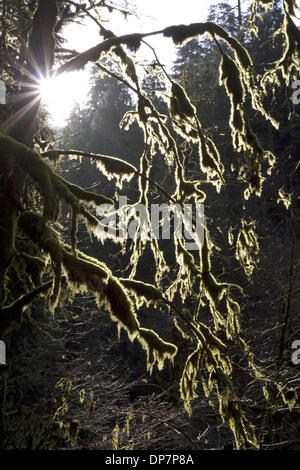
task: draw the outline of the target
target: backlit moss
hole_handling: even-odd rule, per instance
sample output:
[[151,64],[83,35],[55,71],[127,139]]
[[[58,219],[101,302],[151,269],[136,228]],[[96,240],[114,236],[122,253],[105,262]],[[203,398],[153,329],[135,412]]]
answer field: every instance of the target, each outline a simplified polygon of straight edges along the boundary
[[159,371],[163,368],[165,359],[173,359],[177,353],[177,347],[173,344],[164,341],[152,330],[141,328],[139,330],[138,339],[143,347],[147,352],[147,365],[150,372],[152,372],[153,367],[156,362]]

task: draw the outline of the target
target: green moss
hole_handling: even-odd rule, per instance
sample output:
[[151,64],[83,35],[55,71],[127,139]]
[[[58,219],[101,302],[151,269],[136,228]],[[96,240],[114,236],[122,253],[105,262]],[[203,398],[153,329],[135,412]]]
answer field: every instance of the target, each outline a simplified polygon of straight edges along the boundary
[[184,403],[185,408],[190,416],[192,411],[190,402],[198,397],[197,391],[198,383],[197,377],[200,369],[201,370],[203,366],[202,360],[203,356],[203,348],[200,342],[196,349],[188,356],[181,379],[180,384],[180,391],[181,397]]
[[100,170],[109,180],[114,177],[118,177],[118,185],[120,186],[124,180],[130,181],[131,179],[137,172],[136,168],[132,165],[118,158],[104,155],[94,155],[95,160],[97,166]]
[[134,293],[137,301],[137,307],[140,307],[145,301],[147,306],[151,303],[155,303],[162,299],[162,295],[161,291],[154,286],[150,284],[135,280],[131,279],[127,279],[119,278],[119,280],[124,287]]
[[205,136],[200,132],[199,154],[200,160],[200,167],[203,172],[207,174],[208,179],[211,183],[217,187],[218,192],[219,192],[224,181],[223,179],[224,167],[220,160],[220,156],[218,151],[213,141],[209,138]]
[[228,296],[226,299],[227,311],[226,334],[228,339],[232,339],[233,340],[239,336],[240,332],[240,307],[238,303]]
[[155,363],[157,363],[158,369],[161,370],[164,365],[164,361],[167,359],[173,359],[177,353],[177,347],[173,344],[164,341],[152,330],[140,328],[139,333],[137,338],[140,342],[143,347],[147,352],[147,364],[148,368],[151,372]]
[[287,209],[290,207],[292,200],[292,195],[284,191],[283,188],[280,188],[279,192],[278,190],[278,198],[276,202],[279,204],[281,202],[283,203],[286,209]]
[[212,350],[218,351],[222,353],[226,353],[227,349],[226,345],[211,331],[211,328],[199,321],[198,326],[198,330],[200,334],[198,337],[202,343],[204,346],[204,344],[209,348]]
[[50,254],[54,269],[55,276],[50,301],[51,310],[54,311],[59,299],[62,269],[63,266],[68,276],[69,282],[77,289],[91,290],[99,296],[102,291],[103,283],[106,282],[110,271],[105,268],[105,265],[92,258],[86,256],[79,252],[77,252],[75,257],[72,253],[72,248],[67,245],[62,243],[57,232],[50,227],[42,217],[35,213],[27,212],[21,215],[19,219],[19,227],[41,248]]
[[258,261],[259,247],[257,234],[255,232],[255,223],[256,222],[252,221],[248,223],[244,220],[242,220],[242,227],[238,235],[237,239],[235,256],[240,263],[244,271],[248,278],[250,278],[257,261]]
[[[0,132],[0,161],[7,170],[11,171],[15,168],[21,168],[25,173],[29,175],[38,186],[44,198],[44,208],[43,213],[46,219],[56,220],[59,214],[59,201],[58,196],[65,200],[78,213],[87,218],[90,224],[96,226],[98,221],[82,206],[81,201],[85,201],[89,204],[98,205],[105,203],[112,203],[111,199],[101,195],[86,191],[76,185],[70,183],[59,176],[54,174],[50,166],[42,159],[38,153]],[[134,168],[130,164],[114,158],[109,168],[116,170],[126,167],[126,171],[131,173]],[[103,157],[106,163],[110,157]]]
[[132,339],[137,335],[139,327],[139,323],[136,316],[132,302],[129,296],[118,279],[111,276],[108,281],[104,289],[104,294],[108,301],[108,307],[110,311],[111,318],[115,321],[128,332],[129,337]]
[[200,271],[199,266],[196,265],[195,260],[191,253],[186,250],[180,241],[178,241],[176,246],[177,258],[178,256],[178,261],[181,265],[185,267],[186,271],[190,273],[191,279],[191,284],[201,275]]
[[187,202],[190,198],[194,197],[198,204],[202,203],[206,199],[206,195],[202,190],[198,189],[198,182],[188,181],[184,179],[181,179],[178,186],[177,191],[178,191],[179,199],[181,203]]
[[244,119],[243,106],[245,98],[245,92],[242,77],[239,69],[235,62],[225,53],[223,53],[221,58],[220,67],[220,84],[224,84],[227,94],[230,98],[231,108],[230,125],[231,127],[233,140],[236,150],[240,151],[240,142],[244,129]]
[[33,179],[35,183],[37,183],[44,198],[44,213],[46,217],[54,220],[58,217],[59,206],[57,196],[52,185],[51,176],[52,171],[45,161],[41,158],[37,152],[16,141],[10,137],[0,133],[0,161],[5,169],[7,162],[14,167],[20,168]]
[[89,257],[81,252],[77,250],[76,256],[73,255],[71,247],[69,245],[63,244],[62,249],[63,263],[68,275],[68,279],[76,286],[84,285],[93,292],[102,291],[102,282],[106,282],[107,278],[110,274],[109,269],[102,263],[93,258]]
[[252,69],[253,64],[248,52],[242,45],[242,44],[235,39],[228,35],[228,33],[220,26],[214,23],[210,22],[204,23],[194,23],[189,25],[185,25],[173,26],[166,28],[163,33],[165,37],[171,37],[175,44],[181,44],[185,41],[194,38],[192,37],[200,36],[208,32],[212,37],[217,36],[226,42],[232,48],[241,67],[245,72],[249,69]]

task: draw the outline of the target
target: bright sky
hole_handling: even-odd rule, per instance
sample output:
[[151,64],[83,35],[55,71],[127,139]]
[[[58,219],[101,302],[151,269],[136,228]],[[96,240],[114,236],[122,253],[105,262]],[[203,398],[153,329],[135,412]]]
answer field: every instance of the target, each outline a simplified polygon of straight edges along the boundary
[[[221,0],[135,0],[137,7],[135,11],[139,14],[139,18],[131,17],[125,22],[123,14],[117,13],[106,18],[112,18],[112,24],[103,23],[117,35],[135,32],[148,32],[161,29],[174,24],[189,24],[195,22],[205,21],[207,16],[210,5],[220,3]],[[52,118],[52,125],[59,127],[63,127],[75,103],[82,105],[86,102],[89,86],[89,70],[85,70],[62,75],[56,82],[43,84],[42,89],[44,98]],[[99,35],[98,26],[91,21],[84,25],[73,24],[65,28],[64,33],[67,41],[63,46],[81,52],[99,43],[102,39]],[[146,40],[155,48],[159,58],[162,62],[170,66],[175,56],[175,48],[171,40],[159,36],[152,38]],[[142,54],[150,59],[152,54],[147,47],[143,46]],[[236,5],[238,0],[228,0],[229,4]],[[248,1],[243,0],[242,4]]]

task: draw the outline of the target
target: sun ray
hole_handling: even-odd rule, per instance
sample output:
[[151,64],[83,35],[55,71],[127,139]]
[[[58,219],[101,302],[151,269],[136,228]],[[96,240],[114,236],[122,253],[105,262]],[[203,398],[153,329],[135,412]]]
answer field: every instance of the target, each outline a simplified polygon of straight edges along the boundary
[[2,125],[3,129],[11,128],[15,126],[24,115],[40,100],[40,97],[37,93],[36,96],[31,99],[28,103],[17,111],[12,115],[5,121],[4,121]]

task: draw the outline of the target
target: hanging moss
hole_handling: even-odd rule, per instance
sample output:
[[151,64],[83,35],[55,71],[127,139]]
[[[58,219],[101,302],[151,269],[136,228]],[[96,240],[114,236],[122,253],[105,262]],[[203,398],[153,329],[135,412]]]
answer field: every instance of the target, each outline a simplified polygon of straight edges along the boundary
[[141,328],[139,330],[138,339],[143,347],[147,352],[147,367],[151,374],[154,365],[157,363],[158,370],[162,370],[165,359],[173,359],[177,353],[177,347],[173,344],[164,341],[152,330]]
[[225,283],[219,283],[215,278],[211,272],[209,271],[204,270],[202,273],[202,280],[203,286],[205,289],[205,294],[208,298],[210,301],[212,306],[217,306],[220,301],[221,300],[228,289],[228,285]]
[[218,192],[219,192],[224,182],[223,175],[224,171],[224,167],[221,162],[219,153],[213,141],[201,133],[200,136],[199,151],[200,163],[200,167],[203,172],[207,174],[209,180],[212,184],[216,186]]
[[165,37],[171,37],[175,44],[181,44],[185,41],[204,34],[209,33],[211,37],[217,36],[226,42],[232,49],[239,64],[245,75],[251,72],[253,64],[249,54],[242,44],[234,38],[228,35],[228,33],[220,26],[211,22],[207,22],[205,23],[196,23],[188,25],[171,26],[171,27],[165,29],[163,33]]
[[190,181],[182,180],[180,183],[179,187],[180,201],[183,203],[188,201],[191,197],[195,197],[197,203],[203,203],[206,198],[206,194],[197,187],[199,183]]
[[95,295],[99,305],[103,303],[109,308],[112,319],[118,322],[118,325],[126,329],[131,340],[137,335],[139,327],[139,323],[136,317],[132,302],[119,281],[111,275],[110,271],[104,264],[77,251],[75,257],[72,253],[72,248],[66,244],[62,244],[57,233],[50,227],[45,222],[41,217],[33,213],[25,213],[20,217],[19,224],[20,228],[34,241],[43,249],[49,252],[54,266],[54,271],[55,277],[51,295],[50,307],[53,312],[59,298],[60,285],[62,265],[66,271],[69,283],[78,291],[84,291],[91,290]]
[[255,0],[255,3],[259,2],[260,3],[266,8],[272,8],[274,3],[274,0]]
[[88,62],[95,62],[100,58],[102,54],[108,54],[111,48],[115,45],[116,41],[112,38],[110,38],[95,46],[79,54],[75,57],[64,63],[56,72],[58,74],[75,71],[83,69]]
[[203,356],[202,354],[203,350],[201,343],[199,343],[197,349],[191,353],[187,359],[181,379],[180,384],[180,391],[181,397],[184,403],[185,408],[190,416],[192,412],[190,402],[198,397],[197,393],[198,381],[197,379],[199,371],[203,366],[202,360]]
[[[232,389],[232,385],[230,377],[232,370],[230,362],[225,352],[226,350],[225,345],[211,332],[210,328],[200,323],[198,329],[194,330],[198,339],[198,343],[197,347],[188,358],[185,365],[180,385],[181,396],[184,401],[188,413],[191,414],[191,406],[190,402],[197,397],[198,378],[200,375],[204,392],[208,398],[215,387],[220,403],[223,398],[218,392],[225,387]],[[202,371],[206,371],[207,375],[203,376]]]
[[249,423],[246,418],[244,413],[241,409],[240,405],[238,401],[230,400],[224,402],[222,413],[225,420],[229,422],[230,427],[234,435],[236,444],[237,450],[245,450],[249,444],[255,448],[259,448],[257,440],[255,436],[255,430],[254,426]]
[[111,274],[110,271],[105,264],[101,262],[94,258],[88,256],[81,252],[77,250],[76,257],[72,254],[72,248],[66,244],[62,245],[63,258],[63,262],[66,268],[69,278],[72,282],[85,283],[86,287],[90,290],[94,292],[98,290],[99,284],[99,279],[102,282],[106,282],[107,277]]
[[113,430],[111,434],[112,436],[112,444],[113,450],[119,450],[119,437],[120,429],[118,424],[117,423]]
[[108,272],[103,265],[97,263],[91,262],[92,259],[77,253],[77,257],[71,255],[71,248],[61,243],[58,233],[45,223],[45,219],[37,214],[29,212],[24,212],[19,219],[19,226],[29,237],[33,241],[41,248],[50,254],[54,269],[54,279],[53,286],[50,298],[50,308],[53,313],[59,299],[62,270],[62,265],[66,269],[70,282],[77,287],[84,286],[92,290],[101,289],[102,283],[108,276]]
[[228,296],[226,299],[227,311],[226,332],[227,338],[233,340],[239,336],[240,332],[240,308],[239,304],[230,297]]
[[[193,142],[197,142],[199,146],[200,166],[201,170],[208,175],[208,179],[219,191],[224,181],[222,176],[224,168],[221,162],[219,153],[213,141],[203,134],[195,109],[188,97],[185,91],[179,84],[172,82],[171,93],[169,101],[169,109],[174,130],[186,140]],[[178,164],[177,171],[177,180],[178,186],[177,193],[182,201],[188,200],[193,195],[198,203],[204,202],[205,194],[197,188],[197,184],[190,181],[186,181],[183,175],[183,170]]]
[[245,127],[243,106],[245,98],[245,92],[243,83],[239,68],[237,66],[233,60],[225,53],[223,53],[221,58],[220,67],[220,84],[224,84],[227,94],[230,99],[231,107],[230,124],[232,132],[233,144],[238,152],[241,148],[241,138],[244,131],[244,125]]
[[219,323],[224,325],[225,321],[222,316],[218,311],[217,307],[223,296],[227,294],[228,292],[229,285],[225,283],[219,283],[215,278],[211,271],[211,264],[210,260],[211,252],[211,243],[208,236],[207,229],[205,229],[204,241],[201,252],[201,286],[203,290],[203,294],[206,296],[209,301],[210,305],[210,309],[214,319],[215,325],[217,327]]
[[136,316],[132,302],[119,280],[113,277],[109,277],[108,281],[104,289],[104,293],[109,303],[108,307],[109,307],[111,318],[115,321],[127,331],[130,338],[134,339],[138,333],[139,327],[139,323]]
[[198,339],[200,339],[203,345],[205,344],[205,345],[213,350],[218,351],[222,353],[226,353],[227,349],[226,345],[214,334],[213,333],[209,327],[201,322],[198,323],[198,328],[197,328],[200,335],[201,336],[197,335]]
[[198,133],[196,129],[192,124],[185,121],[181,121],[173,119],[172,122],[173,127],[176,133],[182,137],[188,142],[196,143],[199,139],[199,137]]
[[178,45],[178,44],[182,44],[187,40],[191,39],[199,35],[203,35],[207,30],[207,23],[193,23],[195,24],[185,25],[172,26],[164,29],[163,36],[172,38],[173,42]]
[[124,44],[128,47],[131,52],[137,52],[141,46],[141,42],[143,35],[141,34],[135,33],[137,34],[131,34],[127,41],[124,41]]
[[150,303],[157,303],[157,301],[162,300],[162,295],[161,291],[154,286],[143,282],[131,279],[127,279],[119,278],[119,280],[124,287],[134,293],[137,303],[137,309],[145,302],[148,307]]
[[268,83],[276,82],[279,83],[276,79],[276,75],[277,71],[281,71],[283,77],[287,85],[289,85],[290,77],[293,71],[298,71],[300,64],[298,52],[300,45],[300,32],[298,28],[291,17],[294,16],[294,5],[293,0],[284,0],[285,14],[284,23],[278,32],[283,33],[285,41],[283,55],[274,65],[271,70],[267,71],[262,78],[262,84],[265,88]]
[[[38,153],[5,135],[0,133],[0,161],[9,173],[22,169],[27,174],[37,183],[44,198],[44,207],[43,214],[45,219],[56,220],[59,214],[59,197],[67,202],[71,206],[73,214],[71,236],[74,253],[76,246],[76,233],[77,219],[79,215],[86,219],[88,229],[96,230],[98,225],[98,219],[89,212],[84,206],[82,202],[95,206],[103,204],[113,204],[112,200],[103,195],[90,192],[84,190],[78,186],[68,182],[58,175],[54,174],[49,165],[42,159]],[[56,277],[55,285],[53,291],[53,310],[59,295],[59,279],[61,275],[61,259],[55,262]],[[113,159],[119,163],[113,163],[113,168],[120,171],[120,167],[130,169],[132,172],[133,167],[125,162]],[[15,209],[10,211],[11,216],[15,213]]]
[[200,269],[191,253],[188,252],[184,245],[184,241],[179,238],[175,238],[175,253],[178,270],[176,277],[174,281],[168,288],[165,295],[171,301],[179,288],[179,290],[182,300],[184,301],[188,294],[194,291],[195,282],[201,275]]
[[191,119],[195,117],[196,112],[195,108],[191,103],[186,94],[184,89],[176,82],[172,82],[171,88],[170,107],[170,113],[173,118],[183,119]]
[[134,63],[124,50],[121,44],[127,45],[131,50],[135,51],[139,49],[143,35],[139,34],[130,34],[119,37],[116,37],[111,31],[107,31],[104,36],[105,40],[101,43],[87,50],[73,58],[64,64],[58,69],[57,73],[70,72],[70,71],[79,70],[85,67],[88,62],[96,62],[103,56],[111,55],[115,59],[119,59],[124,68],[125,73],[136,86],[139,89],[138,79]]
[[253,65],[252,59],[251,58],[248,52],[242,44],[234,38],[230,37],[226,34],[226,42],[230,45],[234,52],[240,67],[244,74],[248,72],[252,71]]
[[[201,326],[198,337],[199,341],[196,349],[191,353],[186,362],[180,384],[180,392],[186,409],[191,415],[191,401],[197,397],[198,377],[200,376],[205,394],[209,398],[213,390],[216,390],[219,403],[219,412],[224,422],[228,422],[235,437],[236,445],[238,449],[243,449],[250,445],[254,447],[258,447],[254,427],[247,420],[238,402],[235,398],[235,394],[232,386],[231,375],[232,369],[228,359],[219,348],[219,341],[210,344],[211,337],[207,336],[204,340],[203,331],[203,324]],[[206,375],[201,373],[202,369],[206,371]],[[210,330],[206,327],[206,333]],[[207,380],[204,379],[207,375]]]
[[176,245],[176,251],[178,258],[178,262],[183,265],[186,269],[186,272],[189,271],[191,275],[191,281],[193,281],[200,275],[200,271],[198,266],[195,263],[194,256],[185,249],[182,243],[179,239]]
[[97,166],[100,170],[109,180],[114,177],[118,177],[118,185],[120,186],[124,180],[130,181],[133,176],[138,172],[135,167],[129,163],[117,158],[103,155],[94,155],[93,157],[95,160]]
[[196,110],[193,104],[192,104],[185,91],[178,83],[172,81],[171,91],[171,95],[168,101],[168,105],[173,127],[176,132],[188,141],[197,142],[199,138],[198,133],[195,127],[196,118],[197,120]]
[[286,209],[290,209],[289,208],[292,202],[292,195],[284,191],[283,188],[279,188],[281,189],[278,192],[278,196],[279,196],[276,202],[277,202],[278,205],[281,201],[283,203]]
[[[139,90],[139,84],[137,75],[135,65],[131,58],[127,55],[122,46],[118,45],[117,46],[113,46],[110,50],[111,55],[118,57],[120,61],[124,68],[124,71],[126,75],[137,87]],[[127,39],[129,40],[125,43],[130,44],[136,46],[138,42],[135,34],[130,36],[132,37]]]
[[58,303],[60,290],[62,270],[61,271],[62,263],[62,252],[58,234],[51,228],[45,224],[45,220],[37,214],[28,212],[22,214],[19,220],[19,227],[36,243],[50,254],[54,268],[54,279],[53,286],[50,298],[50,310],[53,312]]
[[242,220],[242,227],[238,235],[236,245],[236,251],[235,255],[237,259],[240,263],[247,277],[250,278],[252,274],[254,268],[258,259],[259,247],[258,238],[255,232],[255,220],[248,223],[244,220]]

